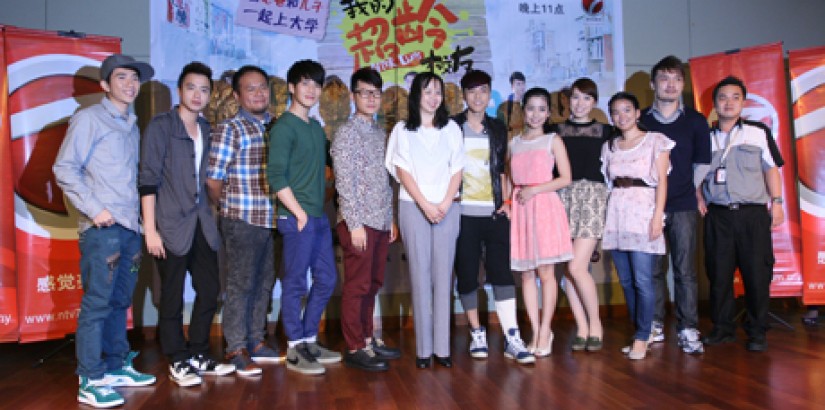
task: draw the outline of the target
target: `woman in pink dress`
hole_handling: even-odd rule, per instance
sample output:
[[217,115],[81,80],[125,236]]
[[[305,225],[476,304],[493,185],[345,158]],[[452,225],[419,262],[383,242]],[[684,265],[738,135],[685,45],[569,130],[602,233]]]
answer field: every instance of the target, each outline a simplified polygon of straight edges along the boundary
[[635,96],[625,92],[619,92],[612,97],[608,104],[612,121],[619,133],[602,146],[602,170],[610,190],[602,246],[603,250],[610,250],[626,300],[628,312],[636,327],[632,345],[623,349],[629,359],[636,360],[645,358],[651,329],[655,294],[652,278],[658,255],[665,254],[665,243],[662,235],[664,223],[664,210],[667,188],[667,176],[670,167],[669,154],[675,143],[663,134],[640,129],[637,121],[640,115],[639,104]]
[[[563,141],[555,133],[545,134],[544,127],[550,115],[550,94],[544,88],[532,88],[526,92],[523,98],[525,125],[523,132],[511,141],[509,150],[512,182],[513,186],[511,216],[511,269],[522,272],[522,287],[525,303],[532,329],[532,340],[528,347],[538,357],[545,357],[551,353],[553,336],[550,326],[557,299],[557,284],[554,273],[554,264],[572,259],[572,249],[567,218],[562,204],[556,191],[570,184],[572,174]],[[543,314],[539,321],[538,291],[536,281],[536,270],[541,281]],[[558,170],[559,178],[553,178],[554,164]]]

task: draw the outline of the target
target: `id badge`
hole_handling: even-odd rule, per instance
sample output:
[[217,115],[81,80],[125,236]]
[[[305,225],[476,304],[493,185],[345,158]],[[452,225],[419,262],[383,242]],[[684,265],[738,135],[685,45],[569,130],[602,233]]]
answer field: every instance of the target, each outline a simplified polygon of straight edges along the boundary
[[723,167],[721,167],[716,169],[714,177],[714,182],[717,184],[726,184],[726,169]]

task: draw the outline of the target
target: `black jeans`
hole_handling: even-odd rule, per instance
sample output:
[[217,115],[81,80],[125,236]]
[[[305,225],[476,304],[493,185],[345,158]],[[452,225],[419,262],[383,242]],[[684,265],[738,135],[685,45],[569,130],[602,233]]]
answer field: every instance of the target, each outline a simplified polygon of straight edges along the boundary
[[[159,317],[159,337],[163,353],[173,362],[184,360],[195,354],[206,354],[209,349],[209,339],[211,327],[217,307],[220,285],[218,272],[217,251],[210,248],[203,234],[200,222],[198,222],[193,243],[186,255],[176,255],[166,249],[166,259],[155,259],[161,278],[161,291]],[[187,271],[191,273],[192,285],[196,293],[189,326],[189,341],[187,345],[183,330],[183,299],[185,279]]]
[[765,205],[748,205],[735,210],[730,210],[725,207],[710,205],[705,220],[705,239],[706,265],[710,283],[711,316],[714,326],[714,332],[731,335],[735,332],[735,302],[733,290],[733,280],[736,267],[740,269],[745,291],[747,318],[745,329],[749,336],[757,338],[763,337],[767,328],[768,308],[774,261],[771,234],[771,217]]

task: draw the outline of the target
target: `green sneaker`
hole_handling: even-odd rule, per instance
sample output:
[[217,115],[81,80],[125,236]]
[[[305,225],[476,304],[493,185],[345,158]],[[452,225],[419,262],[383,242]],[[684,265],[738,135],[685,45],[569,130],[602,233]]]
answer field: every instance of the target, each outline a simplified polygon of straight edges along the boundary
[[141,373],[135,370],[132,364],[133,360],[139,353],[133,351],[128,353],[124,361],[124,365],[119,369],[106,373],[104,378],[111,387],[126,387],[147,386],[155,383],[156,379],[153,375]]
[[98,408],[108,408],[123,405],[125,401],[122,396],[107,385],[104,378],[93,380],[80,375],[80,384],[77,397],[79,402]]

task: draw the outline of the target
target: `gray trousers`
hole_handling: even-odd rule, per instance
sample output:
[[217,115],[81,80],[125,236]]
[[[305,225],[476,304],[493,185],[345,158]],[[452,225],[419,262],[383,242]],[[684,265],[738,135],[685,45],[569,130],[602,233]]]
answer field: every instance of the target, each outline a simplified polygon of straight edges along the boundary
[[451,206],[445,218],[439,224],[431,224],[414,202],[401,200],[399,204],[399,225],[409,266],[413,306],[413,314],[416,339],[416,356],[422,358],[427,358],[434,354],[441,357],[448,357],[450,353],[450,326],[452,299],[452,275],[457,238],[460,224],[460,208],[457,203]]
[[225,304],[223,310],[223,330],[227,345],[227,352],[230,353],[243,348],[251,349],[264,340],[267,311],[270,304],[275,279],[273,233],[272,229],[251,225],[244,221],[222,217],[220,221],[228,263]]

